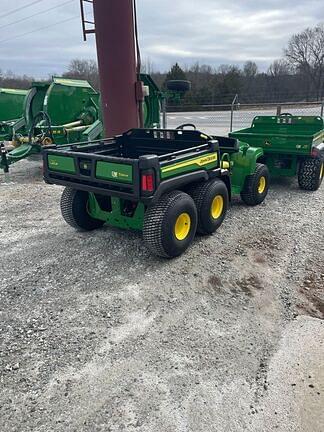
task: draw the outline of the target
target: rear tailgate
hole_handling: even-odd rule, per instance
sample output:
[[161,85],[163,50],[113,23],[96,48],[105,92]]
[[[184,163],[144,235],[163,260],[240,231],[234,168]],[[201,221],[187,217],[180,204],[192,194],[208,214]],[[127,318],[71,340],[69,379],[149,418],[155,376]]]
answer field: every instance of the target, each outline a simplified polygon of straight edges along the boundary
[[49,183],[62,185],[81,190],[86,190],[90,192],[103,194],[121,197],[126,199],[137,200],[140,194],[139,163],[138,159],[125,159],[120,157],[108,156],[92,153],[83,153],[79,151],[57,150],[48,149],[44,151],[43,157],[44,161],[44,180]]

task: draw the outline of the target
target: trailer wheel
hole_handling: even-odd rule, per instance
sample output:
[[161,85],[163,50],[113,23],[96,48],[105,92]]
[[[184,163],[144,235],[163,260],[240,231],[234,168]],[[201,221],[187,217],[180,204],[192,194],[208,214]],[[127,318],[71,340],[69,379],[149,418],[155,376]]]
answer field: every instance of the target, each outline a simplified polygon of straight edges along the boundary
[[324,163],[322,159],[318,158],[310,158],[303,160],[300,166],[298,174],[298,180],[300,188],[304,190],[314,191],[318,190],[323,180],[324,174]]
[[269,171],[266,165],[258,163],[254,174],[247,177],[245,183],[244,187],[241,193],[241,198],[244,202],[246,204],[250,206],[260,205],[265,199],[268,193],[269,187],[269,180],[270,178]]
[[196,205],[198,213],[198,225],[197,230],[200,234],[207,235],[214,233],[221,225],[226,215],[229,202],[229,197],[227,188],[224,182],[220,178],[206,182],[197,184],[190,189],[189,193],[192,197]]
[[172,258],[181,255],[190,245],[194,239],[197,227],[197,210],[194,202],[188,194],[180,191],[173,191],[162,196],[160,200],[154,205],[148,208],[145,214],[143,230],[143,238],[150,251],[155,255],[167,258]]
[[90,216],[87,209],[88,205],[89,194],[86,192],[72,189],[66,187],[63,192],[60,203],[62,216],[67,223],[74,228],[84,231],[89,231],[97,229],[103,226],[104,222],[100,220],[95,219]]

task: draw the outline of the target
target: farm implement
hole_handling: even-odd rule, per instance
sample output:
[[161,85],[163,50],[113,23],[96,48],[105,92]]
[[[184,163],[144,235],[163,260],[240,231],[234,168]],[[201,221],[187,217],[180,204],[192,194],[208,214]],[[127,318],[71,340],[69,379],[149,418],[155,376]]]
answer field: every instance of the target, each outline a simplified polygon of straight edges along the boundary
[[21,129],[25,125],[25,121],[23,117],[24,107],[24,102],[28,91],[22,90],[0,88],[0,141],[8,140],[12,138],[13,132],[16,129]]
[[24,98],[23,111],[23,121],[18,125],[14,125],[7,138],[9,144],[2,143],[0,167],[7,171],[10,165],[33,154],[41,152],[42,148],[54,142],[59,144],[97,138],[101,136],[103,129],[99,116],[99,95],[87,81],[58,78],[54,77],[51,82],[35,82]]
[[256,116],[250,128],[244,129],[230,134],[230,136],[248,144],[252,146],[262,147],[264,154],[259,160],[268,166],[271,175],[276,176],[285,176],[292,177],[297,175],[300,188],[304,190],[314,191],[318,189],[323,181],[324,173],[324,121],[322,117],[304,116],[294,116],[290,114],[284,114],[280,116]]

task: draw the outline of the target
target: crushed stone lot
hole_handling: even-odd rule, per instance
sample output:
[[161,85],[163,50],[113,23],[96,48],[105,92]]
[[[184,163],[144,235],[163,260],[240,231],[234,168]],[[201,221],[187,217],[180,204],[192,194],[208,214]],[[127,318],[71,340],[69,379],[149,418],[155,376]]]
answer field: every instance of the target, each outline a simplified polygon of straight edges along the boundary
[[170,261],[151,257],[137,233],[105,228],[90,234],[76,232],[62,220],[59,207],[62,188],[43,184],[39,161],[24,161],[11,168],[11,183],[4,184],[4,175],[0,174],[0,234],[1,256],[0,305],[0,432],[121,432],[265,432],[279,431],[300,432],[322,432],[324,423],[324,199],[324,184],[316,194],[299,191],[296,180],[274,180],[267,201],[257,208],[248,208],[235,198],[226,220],[214,237],[198,237],[189,251],[181,257]]

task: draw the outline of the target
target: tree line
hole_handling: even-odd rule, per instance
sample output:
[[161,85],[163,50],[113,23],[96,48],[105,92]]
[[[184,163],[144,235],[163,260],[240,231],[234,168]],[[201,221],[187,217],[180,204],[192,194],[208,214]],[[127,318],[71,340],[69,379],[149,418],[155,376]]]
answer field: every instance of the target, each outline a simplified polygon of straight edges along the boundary
[[[143,72],[151,74],[153,78],[161,89],[166,89],[166,81],[171,80],[189,80],[192,84],[191,91],[174,100],[169,101],[170,105],[180,104],[187,107],[197,108],[202,105],[211,105],[230,104],[236,95],[239,95],[239,103],[271,103],[309,101],[318,101],[324,99],[324,23],[311,28],[307,28],[303,32],[293,35],[288,42],[282,58],[274,61],[269,67],[267,71],[260,71],[256,63],[252,61],[246,62],[243,67],[230,64],[222,65],[216,68],[206,65],[195,64],[189,67],[181,67],[177,61],[167,73],[156,71],[149,60],[142,67]],[[69,78],[86,79],[99,91],[99,76],[96,62],[92,60],[73,59],[63,76]],[[26,76],[19,77],[11,73],[4,73],[0,72],[0,87],[28,88],[34,78]]]

